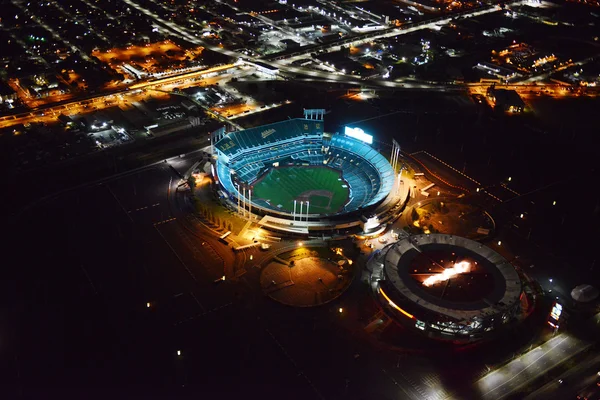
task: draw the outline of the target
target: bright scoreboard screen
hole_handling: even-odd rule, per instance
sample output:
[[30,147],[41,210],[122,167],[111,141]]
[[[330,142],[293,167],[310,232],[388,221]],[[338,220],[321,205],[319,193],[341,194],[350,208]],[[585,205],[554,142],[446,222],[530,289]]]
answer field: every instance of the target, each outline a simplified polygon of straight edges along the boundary
[[346,126],[345,129],[345,135],[362,141],[366,143],[371,144],[373,143],[373,136],[365,133],[361,128],[353,128]]

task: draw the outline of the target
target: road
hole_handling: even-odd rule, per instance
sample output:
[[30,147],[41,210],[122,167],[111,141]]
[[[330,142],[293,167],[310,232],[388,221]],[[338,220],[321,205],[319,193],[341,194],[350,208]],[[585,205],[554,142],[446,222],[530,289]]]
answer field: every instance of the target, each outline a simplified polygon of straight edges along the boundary
[[[529,383],[543,375],[572,357],[586,350],[593,344],[591,341],[577,338],[567,333],[560,333],[545,343],[529,351],[496,370],[492,371],[479,380],[475,384],[481,395],[481,399],[501,399],[510,395]],[[596,314],[586,325],[592,330],[597,331],[600,324],[600,314]]]
[[[574,367],[529,395],[524,400],[546,399],[557,400],[572,398],[581,393],[586,388],[591,386],[595,388],[596,382],[600,382],[600,377],[597,372],[600,371],[600,354],[595,354],[580,362]],[[559,381],[559,378],[563,380],[562,385]]]
[[[33,122],[43,122],[44,119],[53,120],[62,113],[68,115],[84,113],[89,112],[88,108],[92,106],[96,109],[115,106],[114,101],[125,103],[136,101],[149,95],[142,90],[160,88],[178,82],[190,82],[209,74],[218,73],[237,67],[235,64],[226,65],[194,72],[185,72],[175,76],[169,76],[151,81],[141,83],[132,85],[136,88],[132,90],[128,87],[120,88],[107,93],[90,96],[69,102],[57,105],[47,105],[37,110],[15,115],[8,115],[0,117],[0,128]],[[180,87],[185,87],[185,85],[177,85]]]

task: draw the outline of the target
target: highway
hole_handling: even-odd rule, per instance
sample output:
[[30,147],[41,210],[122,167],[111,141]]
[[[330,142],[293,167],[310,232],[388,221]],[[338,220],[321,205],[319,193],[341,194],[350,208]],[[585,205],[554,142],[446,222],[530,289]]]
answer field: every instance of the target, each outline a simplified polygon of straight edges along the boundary
[[482,399],[492,399],[499,400],[508,396],[530,382],[569,359],[573,356],[587,349],[591,344],[576,338],[572,337],[567,334],[559,334],[547,342],[520,356],[506,365],[488,374],[479,380],[476,385],[480,391]]
[[185,80],[189,84],[205,75],[223,72],[232,69],[239,67],[233,64],[226,65],[194,72],[184,72],[178,75],[161,78],[146,82],[134,84],[135,90],[130,90],[129,86],[104,93],[89,96],[69,102],[57,105],[48,105],[32,111],[14,115],[7,115],[0,118],[0,128],[3,128],[19,124],[24,124],[34,122],[42,122],[55,120],[61,113],[67,115],[78,114],[89,112],[88,108],[93,107],[99,109],[114,106],[113,102],[117,101],[123,104],[124,103],[140,100],[149,95],[142,91],[159,88],[179,82],[178,87],[186,87]]
[[[518,391],[529,383],[542,376],[547,372],[560,365],[572,357],[581,353],[593,345],[591,341],[577,338],[567,333],[561,333],[539,346],[519,356],[505,365],[489,373],[477,381],[474,385],[480,394],[482,399],[489,399],[500,400]],[[600,312],[586,322],[586,326],[593,331],[597,331],[600,324]]]
[[[600,370],[600,354],[595,354],[580,362],[575,366],[566,372],[540,388],[527,396],[524,400],[548,399],[551,400],[561,400],[571,398],[586,391],[585,389],[589,387],[596,388],[600,394],[600,388],[595,384],[600,381],[600,376],[598,373]],[[563,381],[561,384],[559,379]]]

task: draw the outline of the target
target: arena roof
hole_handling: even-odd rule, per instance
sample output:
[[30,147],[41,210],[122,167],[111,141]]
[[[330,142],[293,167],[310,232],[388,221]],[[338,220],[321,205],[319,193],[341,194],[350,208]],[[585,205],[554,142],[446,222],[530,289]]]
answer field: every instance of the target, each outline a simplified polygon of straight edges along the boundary
[[322,136],[323,132],[323,121],[298,118],[273,123],[230,133],[214,145],[218,150],[228,156],[231,157],[243,152],[247,149],[252,149],[261,147],[267,145],[271,145],[277,142],[283,142],[305,136]]
[[[519,299],[522,288],[520,277],[512,265],[497,252],[477,242],[457,236],[438,234],[419,235],[399,241],[390,246],[385,256],[384,265],[385,273],[398,295],[429,312],[449,317],[457,321],[469,321],[475,318],[486,318],[496,315],[513,306]],[[420,246],[435,245],[445,245],[463,248],[486,260],[488,265],[495,269],[491,272],[496,278],[501,280],[498,290],[494,291],[480,301],[469,303],[452,302],[438,299],[428,295],[427,292],[417,287],[409,276],[400,270],[405,267],[401,261],[402,257],[415,251],[421,251]]]

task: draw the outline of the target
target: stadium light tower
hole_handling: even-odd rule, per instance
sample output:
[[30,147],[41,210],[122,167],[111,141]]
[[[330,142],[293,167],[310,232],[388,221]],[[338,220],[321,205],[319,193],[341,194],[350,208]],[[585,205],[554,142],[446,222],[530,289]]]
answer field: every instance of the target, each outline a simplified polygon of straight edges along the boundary
[[245,217],[246,213],[246,187],[244,184],[243,189],[243,217]]
[[297,200],[294,200],[294,206],[293,219],[295,222],[296,212],[296,208]]
[[306,212],[306,222],[308,222],[309,206],[309,201],[306,202],[307,207]]
[[236,182],[236,186],[238,193],[236,197],[237,197],[237,210],[238,214],[241,214],[241,207],[240,209],[241,201],[240,188],[238,184]]
[[399,172],[398,177],[397,190],[396,195],[400,195],[401,183],[402,183],[401,178],[402,180],[402,173],[404,169],[404,167],[402,167]]
[[398,161],[400,153],[400,147],[399,143],[395,140],[393,140],[392,143],[392,148],[390,160],[390,164],[392,167],[394,171],[396,171],[398,166]]
[[251,193],[252,193],[251,189],[249,189],[249,193],[248,210],[248,216],[251,220],[252,215],[251,210]]

